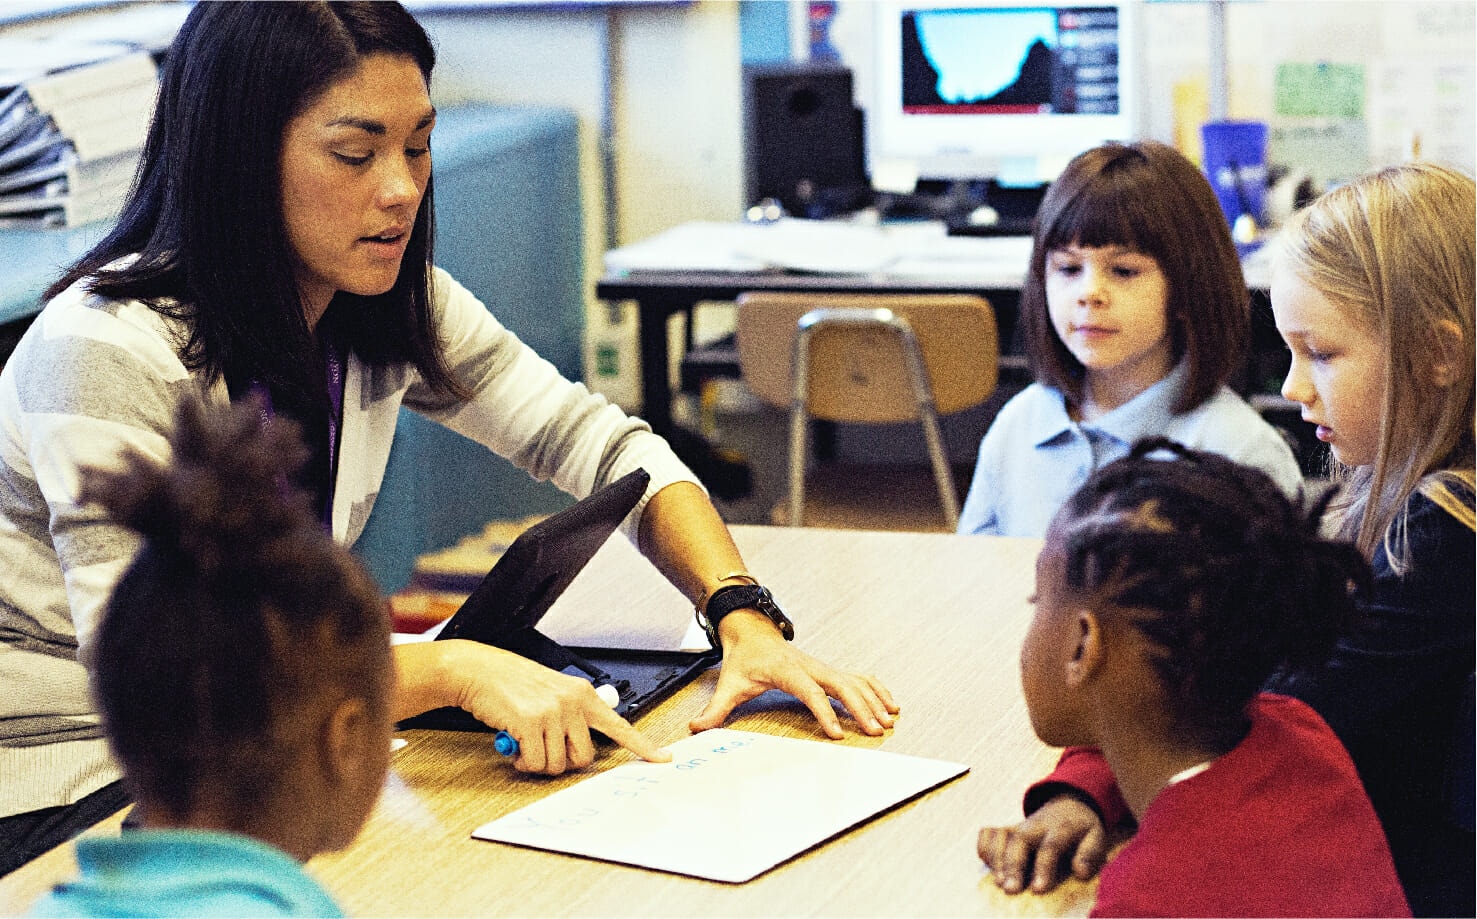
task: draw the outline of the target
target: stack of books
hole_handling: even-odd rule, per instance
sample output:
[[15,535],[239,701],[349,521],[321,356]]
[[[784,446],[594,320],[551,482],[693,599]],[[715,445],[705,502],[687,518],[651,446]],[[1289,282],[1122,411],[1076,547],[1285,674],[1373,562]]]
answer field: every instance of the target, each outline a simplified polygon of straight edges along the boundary
[[148,52],[137,52],[36,77],[10,90],[0,102],[0,225],[71,226],[114,217],[119,212],[134,178],[157,92],[157,67]]

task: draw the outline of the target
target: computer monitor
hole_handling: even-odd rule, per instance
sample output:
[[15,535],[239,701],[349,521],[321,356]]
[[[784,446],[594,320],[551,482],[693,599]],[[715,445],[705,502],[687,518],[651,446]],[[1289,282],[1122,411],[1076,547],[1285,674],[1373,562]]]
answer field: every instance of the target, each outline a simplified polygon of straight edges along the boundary
[[1108,140],[1138,137],[1142,94],[1138,85],[1137,0],[1084,0],[1061,4],[1022,2],[969,3],[965,0],[885,0],[877,5],[874,87],[866,115],[868,167],[875,184],[884,184],[887,176],[910,175],[919,180],[994,180],[1007,185],[1051,181],[1073,155]]

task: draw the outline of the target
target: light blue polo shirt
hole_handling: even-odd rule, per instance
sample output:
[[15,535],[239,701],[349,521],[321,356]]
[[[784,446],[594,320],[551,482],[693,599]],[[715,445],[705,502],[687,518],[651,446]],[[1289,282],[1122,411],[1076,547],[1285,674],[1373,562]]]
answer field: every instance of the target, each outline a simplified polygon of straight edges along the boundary
[[288,916],[341,917],[341,909],[291,855],[250,837],[227,833],[187,830],[135,830],[116,837],[82,838],[75,846],[81,876],[58,885],[32,908],[30,915],[44,917],[236,916],[241,917]]
[[1299,495],[1303,476],[1286,440],[1238,395],[1225,386],[1192,411],[1176,415],[1171,410],[1184,387],[1189,372],[1183,361],[1169,375],[1125,404],[1090,423],[1077,423],[1069,417],[1064,396],[1054,388],[1034,383],[1005,404],[985,434],[958,527],[958,533],[1032,537],[1043,537],[1054,514],[1093,471],[1127,454],[1133,442],[1145,436],[1165,436],[1193,449],[1217,453],[1266,472],[1289,496]]

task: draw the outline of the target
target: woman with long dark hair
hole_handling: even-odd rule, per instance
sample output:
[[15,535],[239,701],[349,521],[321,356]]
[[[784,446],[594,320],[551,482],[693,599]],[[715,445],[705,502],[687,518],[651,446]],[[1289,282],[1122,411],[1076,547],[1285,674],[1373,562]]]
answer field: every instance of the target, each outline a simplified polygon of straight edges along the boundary
[[[136,549],[136,537],[78,498],[79,468],[106,464],[128,450],[163,461],[180,399],[196,393],[215,406],[255,393],[267,411],[299,423],[310,448],[300,483],[335,540],[351,545],[364,527],[381,484],[399,409],[405,405],[461,433],[580,497],[640,466],[651,475],[650,488],[625,526],[645,554],[698,607],[725,656],[717,689],[692,730],[717,726],[742,702],[772,688],[798,696],[832,738],[843,734],[829,698],[840,700],[864,733],[881,734],[898,708],[877,679],[831,668],[785,642],[792,628],[744,563],[701,485],[650,428],[559,373],[498,323],[475,297],[433,263],[431,149],[436,113],[427,91],[435,54],[420,24],[396,2],[198,3],[169,52],[136,186],[113,232],[60,278],[0,380],[0,613],[0,874],[123,803],[87,688],[88,645],[109,592]],[[520,740],[519,770],[555,774],[593,761],[592,728],[646,758],[661,758],[659,748],[608,709],[588,683],[481,644],[447,641],[398,647],[394,716],[458,705]]]

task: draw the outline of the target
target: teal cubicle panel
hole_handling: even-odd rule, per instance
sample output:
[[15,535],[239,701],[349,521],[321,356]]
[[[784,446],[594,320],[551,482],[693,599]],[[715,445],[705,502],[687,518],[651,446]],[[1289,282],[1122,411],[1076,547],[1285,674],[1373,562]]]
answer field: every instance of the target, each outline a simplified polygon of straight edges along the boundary
[[23,327],[40,311],[42,292],[68,268],[96,245],[113,225],[108,221],[100,221],[78,227],[62,228],[35,228],[12,226],[0,229],[0,327]]
[[[584,317],[582,228],[576,119],[572,112],[552,108],[469,105],[441,108],[433,137],[437,262],[477,295],[498,319],[574,380],[582,378]],[[451,545],[494,519],[516,519],[565,507],[572,499],[547,483],[541,483],[484,448],[407,410],[402,412],[385,481],[364,534],[355,548],[383,589],[390,592],[407,584],[417,555]]]

